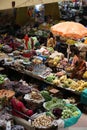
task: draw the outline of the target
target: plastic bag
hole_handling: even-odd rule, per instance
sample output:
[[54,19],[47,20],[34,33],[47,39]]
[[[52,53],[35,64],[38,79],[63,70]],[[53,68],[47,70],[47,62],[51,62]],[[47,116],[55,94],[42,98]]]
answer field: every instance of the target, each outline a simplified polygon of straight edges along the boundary
[[[64,120],[64,128],[69,127],[77,123],[77,122],[81,115],[81,111],[77,108],[78,114],[79,112],[78,116],[74,116],[70,118]],[[69,103],[68,105],[70,105]]]

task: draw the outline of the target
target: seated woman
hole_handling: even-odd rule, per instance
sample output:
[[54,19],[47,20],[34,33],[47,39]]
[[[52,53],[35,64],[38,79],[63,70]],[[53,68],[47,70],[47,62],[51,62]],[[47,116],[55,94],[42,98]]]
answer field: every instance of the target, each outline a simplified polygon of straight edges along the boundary
[[20,92],[18,92],[14,95],[16,96],[11,99],[12,110],[12,114],[15,116],[19,117],[24,118],[24,115],[20,114],[22,113],[28,116],[32,116],[33,115],[33,111],[26,108],[22,102],[21,99],[22,101],[23,94]]
[[47,47],[50,47],[55,48],[56,44],[56,40],[52,33],[50,31],[47,41]]
[[74,55],[71,66],[74,66],[79,59],[79,57],[80,53],[78,49],[74,48],[75,49],[70,52],[73,52],[74,50]]
[[82,56],[80,55],[79,54],[78,59],[73,66],[74,67],[73,71],[71,75],[71,78],[75,78],[80,79],[82,78],[83,74],[86,70],[86,62],[84,61]]

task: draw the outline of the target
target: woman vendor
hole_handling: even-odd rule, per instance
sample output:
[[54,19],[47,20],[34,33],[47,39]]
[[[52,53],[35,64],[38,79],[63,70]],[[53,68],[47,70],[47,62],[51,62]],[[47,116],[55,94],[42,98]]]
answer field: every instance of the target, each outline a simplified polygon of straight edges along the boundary
[[[23,94],[21,92],[18,92],[15,94],[15,97],[14,97],[11,99],[12,113],[14,116],[21,117],[21,118],[24,118],[24,115],[23,114],[27,115],[27,116],[32,116],[33,115],[33,111],[26,108],[22,102],[21,100],[22,100],[23,97]],[[22,114],[22,113],[24,113]]]
[[34,45],[33,40],[32,38],[28,36],[28,35],[27,33],[24,37],[24,46],[25,50],[29,50],[34,49]]
[[74,60],[74,62],[73,67],[74,67],[73,71],[71,75],[71,78],[75,78],[80,79],[82,78],[83,74],[86,70],[86,63],[84,59],[83,61],[83,56],[81,55],[77,55],[79,56],[75,59],[77,60]]
[[73,52],[74,50],[74,57],[73,57],[71,66],[73,66],[77,63],[75,62],[78,62],[80,54],[79,50],[76,48],[74,48]]
[[22,101],[23,94],[20,92],[18,92],[14,95],[16,96],[11,99],[12,112],[14,121],[17,125],[21,125],[24,126],[25,130],[33,130],[33,128],[32,127],[26,119],[26,117],[25,119],[23,114],[20,113],[23,113],[28,116],[32,116],[33,115],[33,111],[26,108],[22,102],[21,99]]
[[56,44],[56,40],[52,33],[50,31],[47,41],[47,47],[50,47],[55,48]]

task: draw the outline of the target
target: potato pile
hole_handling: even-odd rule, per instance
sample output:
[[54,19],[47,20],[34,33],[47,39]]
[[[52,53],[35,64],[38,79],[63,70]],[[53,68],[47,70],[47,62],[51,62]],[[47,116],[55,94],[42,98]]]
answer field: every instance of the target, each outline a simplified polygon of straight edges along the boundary
[[35,119],[34,120],[32,123],[32,125],[36,127],[41,127],[39,128],[44,127],[50,127],[52,123],[52,118],[50,116],[46,116],[44,113],[43,115],[41,115]]

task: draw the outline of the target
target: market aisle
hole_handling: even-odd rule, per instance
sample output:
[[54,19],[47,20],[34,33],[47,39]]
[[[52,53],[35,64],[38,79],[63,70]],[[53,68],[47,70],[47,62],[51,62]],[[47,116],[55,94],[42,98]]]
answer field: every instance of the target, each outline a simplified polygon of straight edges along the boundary
[[87,115],[86,114],[82,114],[81,118],[79,119],[78,123],[77,123],[71,127],[70,126],[69,130],[87,130]]
[[82,114],[81,118],[79,119],[78,123],[69,128],[64,129],[66,128],[63,129],[59,129],[62,130],[87,130],[87,115],[86,114]]

